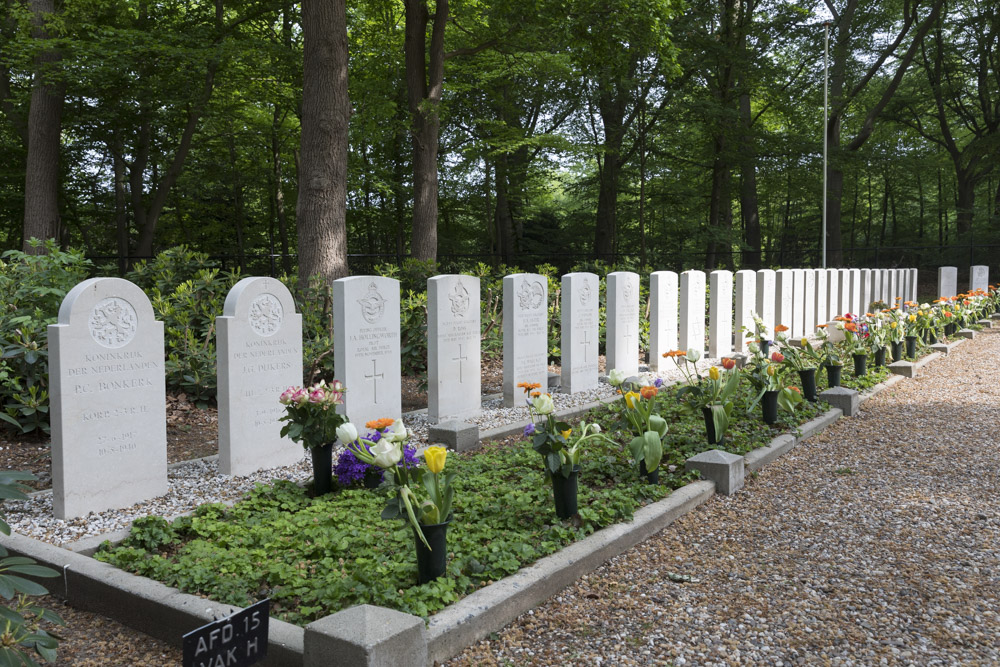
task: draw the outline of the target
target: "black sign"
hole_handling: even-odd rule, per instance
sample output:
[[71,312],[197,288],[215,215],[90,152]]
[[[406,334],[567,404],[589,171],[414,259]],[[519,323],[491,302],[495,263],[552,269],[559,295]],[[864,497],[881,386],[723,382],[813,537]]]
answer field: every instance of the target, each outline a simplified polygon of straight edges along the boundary
[[247,667],[267,656],[269,616],[269,599],[265,599],[234,614],[201,627],[183,636],[183,667]]

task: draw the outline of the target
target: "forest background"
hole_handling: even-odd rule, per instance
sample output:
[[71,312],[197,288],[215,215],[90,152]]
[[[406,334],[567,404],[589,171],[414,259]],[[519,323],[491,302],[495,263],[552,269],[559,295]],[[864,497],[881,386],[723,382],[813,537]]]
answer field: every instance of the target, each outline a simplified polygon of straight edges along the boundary
[[529,267],[546,262],[563,271],[591,260],[662,269],[821,265],[824,21],[830,27],[828,265],[876,266],[993,263],[1000,242],[1000,8],[990,0],[786,1],[769,0],[368,0],[295,3],[285,0],[4,0],[0,22],[0,248],[44,252],[27,244],[27,237],[52,238],[124,273],[136,260],[183,243],[252,274],[320,274],[329,279],[409,257],[446,269],[482,263]]

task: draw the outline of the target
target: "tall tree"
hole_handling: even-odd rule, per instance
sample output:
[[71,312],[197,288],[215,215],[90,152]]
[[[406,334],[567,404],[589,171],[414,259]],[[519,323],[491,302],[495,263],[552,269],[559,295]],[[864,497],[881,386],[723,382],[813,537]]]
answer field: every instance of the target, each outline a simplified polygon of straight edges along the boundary
[[346,193],[350,107],[348,91],[348,64],[346,0],[303,0],[302,15],[304,46],[301,151],[296,219],[298,235],[299,279],[304,286],[312,276],[319,276],[325,283],[348,275],[346,225]]

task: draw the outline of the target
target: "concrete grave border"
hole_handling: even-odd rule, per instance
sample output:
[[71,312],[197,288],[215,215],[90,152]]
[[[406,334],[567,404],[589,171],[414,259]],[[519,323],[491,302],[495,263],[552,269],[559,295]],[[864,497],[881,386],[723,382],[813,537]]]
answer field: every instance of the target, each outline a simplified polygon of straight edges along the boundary
[[[413,632],[412,623],[399,623],[400,635],[386,638],[379,654],[360,637],[356,645],[364,654],[386,656],[385,651],[399,659],[394,664],[422,665],[448,659],[538,605],[585,574],[650,537],[711,498],[716,493],[715,482],[702,480],[687,484],[661,500],[638,509],[632,522],[612,525],[535,562],[512,575],[479,590],[430,617],[425,632]],[[52,594],[81,609],[97,612],[152,636],[177,644],[184,633],[239,609],[182,592],[155,581],[126,572],[82,554],[94,551],[104,539],[124,539],[126,530],[110,535],[96,536],[77,543],[75,551],[16,534],[0,539],[13,555],[23,555],[62,572],[62,578],[42,580]],[[270,624],[268,658],[260,664],[301,667],[346,664],[324,648],[353,640],[325,635],[324,630],[338,626],[334,618],[350,609],[323,618],[304,628],[272,618]],[[745,468],[753,473],[835,422],[843,413],[834,407],[798,428],[795,433],[779,434],[766,446],[748,453],[744,458]],[[903,376],[893,376],[859,396],[862,403],[902,381]],[[613,402],[621,397],[611,397],[562,411],[561,417],[577,416],[594,407]],[[484,432],[483,439],[504,437],[521,432],[524,424],[514,424]],[[931,353],[915,363],[921,367],[943,355]]]

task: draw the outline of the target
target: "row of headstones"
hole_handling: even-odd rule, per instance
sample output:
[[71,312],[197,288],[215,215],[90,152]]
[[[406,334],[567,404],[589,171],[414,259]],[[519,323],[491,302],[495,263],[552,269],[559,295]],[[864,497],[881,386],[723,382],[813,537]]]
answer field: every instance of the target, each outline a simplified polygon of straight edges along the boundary
[[[938,297],[952,297],[958,294],[958,284],[957,267],[949,266],[941,266],[938,271]],[[969,271],[969,291],[987,290],[989,286],[989,267],[985,265],[972,265]]]
[[[57,324],[50,327],[50,361],[54,511],[61,518],[129,505],[167,492],[163,324],[155,320],[148,298],[137,286],[120,279],[98,277],[77,285],[62,303]],[[225,474],[244,474],[263,468],[293,463],[302,457],[299,446],[278,435],[283,408],[275,399],[286,387],[302,383],[301,315],[295,313],[292,296],[278,280],[247,277],[231,289],[218,322],[219,468]],[[761,315],[770,334],[775,324],[789,322],[794,336],[802,335],[842,312],[858,312],[873,301],[916,300],[916,270],[785,270],[713,271],[709,277],[709,355],[715,357],[746,349],[741,327],[753,328],[752,312]],[[354,423],[401,414],[399,281],[363,275],[334,282],[335,374],[347,387],[344,409]],[[428,341],[429,421],[473,419],[481,410],[479,278],[445,274],[428,280]],[[504,403],[512,406],[521,395],[518,383],[548,384],[547,278],[532,273],[504,277]],[[705,272],[662,272],[650,274],[650,366],[656,371],[666,350],[705,346]],[[573,273],[562,276],[562,390],[570,394],[594,388],[598,381],[599,277],[592,273]],[[639,275],[617,271],[607,276],[607,367],[637,374],[639,361]],[[973,267],[974,289],[982,277],[981,267]],[[943,269],[939,276],[946,284],[950,273]]]

